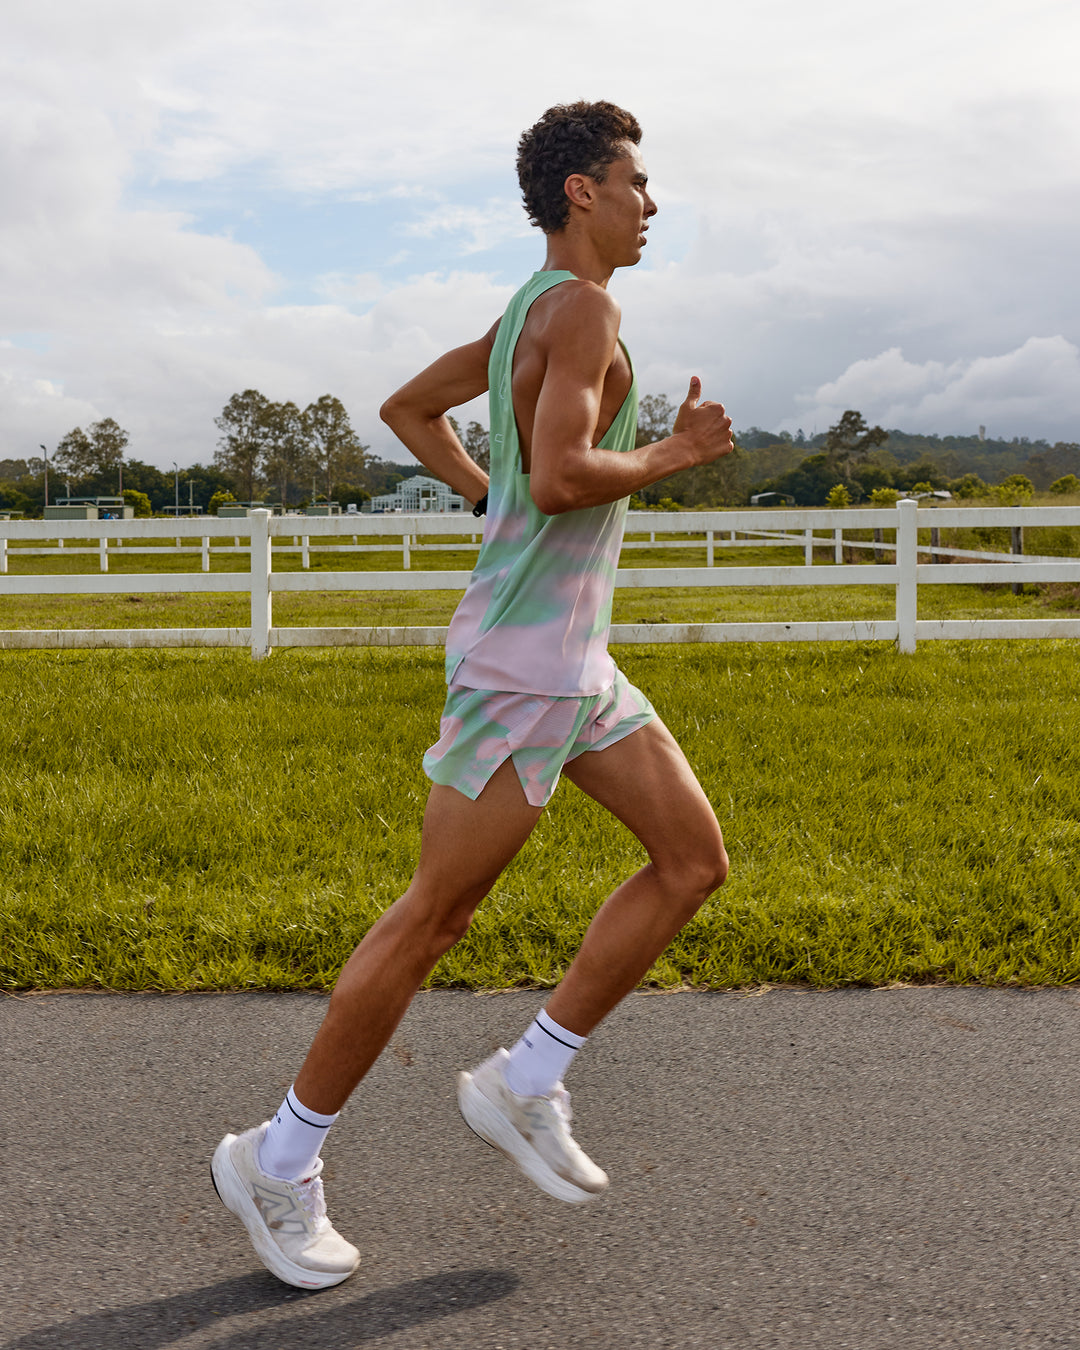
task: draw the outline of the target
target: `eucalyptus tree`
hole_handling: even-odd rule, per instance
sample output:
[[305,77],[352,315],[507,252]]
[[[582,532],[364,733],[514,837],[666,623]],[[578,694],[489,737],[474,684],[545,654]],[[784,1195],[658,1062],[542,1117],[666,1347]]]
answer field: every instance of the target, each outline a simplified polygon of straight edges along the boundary
[[129,435],[113,418],[104,418],[84,429],[76,427],[61,439],[54,453],[54,462],[58,471],[70,480],[78,482],[97,477],[108,478],[115,474],[118,481],[118,490],[122,491],[124,452],[129,442]]
[[448,420],[466,452],[475,463],[485,472],[490,471],[490,439],[488,430],[475,420],[470,422],[464,431],[451,415]]
[[888,441],[888,434],[881,426],[869,427],[861,413],[856,410],[846,410],[836,424],[829,428],[825,441],[825,451],[831,462],[841,470],[846,478],[850,479],[853,464],[865,459],[871,452]]
[[334,483],[346,480],[359,484],[364,483],[368,447],[362,444],[353,428],[344,405],[334,396],[326,394],[306,407],[301,417],[311,470],[320,481],[327,500],[331,498]]
[[644,395],[639,402],[636,441],[637,448],[665,439],[671,435],[678,410],[666,395]]
[[214,456],[214,465],[230,476],[247,501],[253,500],[271,438],[268,414],[272,402],[257,390],[249,389],[233,395],[214,422],[221,434]]
[[263,414],[265,434],[261,467],[265,477],[276,485],[283,509],[289,505],[289,489],[301,481],[311,462],[310,448],[303,415],[295,403],[289,401],[282,403],[269,403]]

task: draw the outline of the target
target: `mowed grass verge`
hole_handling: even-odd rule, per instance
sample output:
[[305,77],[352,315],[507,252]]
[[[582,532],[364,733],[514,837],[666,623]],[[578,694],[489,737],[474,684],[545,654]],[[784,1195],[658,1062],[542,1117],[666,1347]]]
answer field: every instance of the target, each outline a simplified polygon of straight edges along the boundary
[[[0,655],[0,987],[137,989],[328,988],[353,945],[406,885],[415,863],[426,785],[419,759],[435,735],[443,691],[439,650],[282,651],[257,664],[243,651],[8,652]],[[826,986],[921,981],[1046,984],[1080,979],[1080,643],[1042,642],[929,643],[909,658],[882,644],[621,648],[619,663],[644,688],[686,749],[719,815],[732,859],[732,876],[650,973],[653,985],[723,987],[794,981]],[[557,982],[603,896],[645,859],[627,832],[565,782],[522,854],[500,880],[464,940],[434,971],[433,984],[488,988]]]

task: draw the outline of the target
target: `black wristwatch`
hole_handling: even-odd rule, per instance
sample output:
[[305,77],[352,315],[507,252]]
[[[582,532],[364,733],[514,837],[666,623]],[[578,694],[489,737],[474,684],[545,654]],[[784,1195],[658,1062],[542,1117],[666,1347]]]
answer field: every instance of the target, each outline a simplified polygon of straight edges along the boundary
[[486,492],[483,497],[477,501],[472,510],[473,516],[478,518],[486,515],[488,500],[488,495]]

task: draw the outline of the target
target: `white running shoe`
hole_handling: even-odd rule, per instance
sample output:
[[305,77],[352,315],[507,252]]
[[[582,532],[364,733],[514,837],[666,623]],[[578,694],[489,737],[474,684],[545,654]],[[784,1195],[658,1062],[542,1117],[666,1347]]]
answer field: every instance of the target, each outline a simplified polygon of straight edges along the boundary
[[268,1122],[239,1136],[227,1134],[219,1144],[212,1159],[212,1180],[222,1203],[243,1222],[260,1261],[283,1282],[302,1288],[317,1289],[337,1285],[353,1273],[359,1261],[359,1251],[338,1234],[327,1219],[321,1175],[323,1164],[320,1158],[312,1175],[297,1181],[278,1179],[259,1170],[259,1150]]
[[457,1081],[458,1104],[464,1120],[476,1134],[510,1158],[540,1188],[557,1199],[578,1204],[605,1190],[609,1177],[590,1160],[570,1134],[571,1115],[569,1093],[559,1083],[550,1096],[517,1095],[506,1085],[505,1068],[510,1056],[504,1048],[471,1072],[460,1072]]

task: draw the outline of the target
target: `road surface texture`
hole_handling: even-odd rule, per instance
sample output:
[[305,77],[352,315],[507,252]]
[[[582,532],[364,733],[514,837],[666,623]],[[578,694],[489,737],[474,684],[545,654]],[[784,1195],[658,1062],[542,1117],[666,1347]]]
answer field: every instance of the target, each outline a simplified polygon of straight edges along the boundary
[[284,1287],[259,1267],[237,1222],[219,1205],[209,1180],[209,1157],[221,1134],[261,1121],[279,1104],[326,1004],[316,995],[124,996],[73,994],[0,997],[0,1049],[3,1053],[0,1342],[7,1350],[345,1350],[358,1347],[452,1350],[729,1350],[1080,1347],[1079,990],[918,989],[634,995],[597,1032],[570,1072],[579,1140],[613,1178],[606,1196],[578,1207],[544,1197],[466,1129],[456,1113],[453,1074],[514,1039],[542,1000],[536,993],[425,992],[329,1137],[325,1173],[331,1218],[363,1253],[359,1273],[338,1288],[311,1295]]

